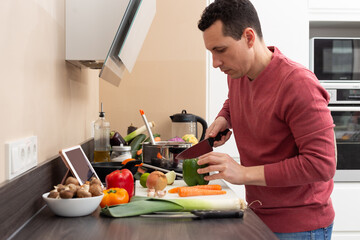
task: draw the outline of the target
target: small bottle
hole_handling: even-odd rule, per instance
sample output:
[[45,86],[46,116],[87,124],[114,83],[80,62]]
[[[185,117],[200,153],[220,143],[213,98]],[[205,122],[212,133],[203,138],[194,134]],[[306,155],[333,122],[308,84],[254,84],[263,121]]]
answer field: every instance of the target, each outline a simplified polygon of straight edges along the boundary
[[105,120],[105,115],[102,108],[102,102],[101,104],[101,110],[99,115],[99,119],[95,122],[94,127],[94,162],[110,162],[110,147],[111,149],[110,142],[110,123]]

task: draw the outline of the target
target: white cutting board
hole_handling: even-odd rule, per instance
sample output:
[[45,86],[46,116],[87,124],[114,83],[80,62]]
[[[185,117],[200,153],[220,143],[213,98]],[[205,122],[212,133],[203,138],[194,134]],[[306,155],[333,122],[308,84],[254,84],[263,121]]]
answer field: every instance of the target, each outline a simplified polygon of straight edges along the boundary
[[[182,180],[175,180],[175,181],[172,185],[168,185],[165,189],[167,192],[165,196],[162,198],[167,199],[178,199],[191,198],[212,199],[224,199],[224,198],[228,199],[235,198],[239,198],[231,188],[222,180],[214,180],[209,182],[209,184],[218,184],[222,186],[222,190],[226,190],[226,194],[220,195],[197,196],[187,197],[181,197],[176,193],[168,193],[168,190],[176,187],[180,187],[187,186],[185,182]],[[135,195],[138,196],[147,196],[147,188],[145,188],[141,186],[139,181],[136,181],[136,183],[135,188],[136,186]]]

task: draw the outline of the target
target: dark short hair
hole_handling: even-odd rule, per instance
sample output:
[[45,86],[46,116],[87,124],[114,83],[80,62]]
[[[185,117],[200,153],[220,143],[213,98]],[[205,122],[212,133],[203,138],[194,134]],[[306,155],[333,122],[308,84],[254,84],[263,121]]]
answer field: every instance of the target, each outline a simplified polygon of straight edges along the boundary
[[204,31],[212,25],[215,21],[220,20],[223,24],[223,32],[224,36],[229,36],[237,40],[241,39],[241,35],[242,35],[245,28],[249,27],[253,28],[259,37],[262,38],[262,34],[260,22],[258,17],[257,12],[252,3],[248,0],[216,0],[204,9],[200,21],[199,19],[198,28],[202,31]]

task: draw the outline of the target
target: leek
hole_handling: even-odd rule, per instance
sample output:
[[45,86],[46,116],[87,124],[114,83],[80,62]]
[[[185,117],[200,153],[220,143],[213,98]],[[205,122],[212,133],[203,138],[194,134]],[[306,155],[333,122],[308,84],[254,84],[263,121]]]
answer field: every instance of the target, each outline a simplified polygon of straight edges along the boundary
[[112,206],[103,208],[101,211],[102,214],[112,217],[125,217],[136,216],[144,214],[148,214],[156,212],[160,212],[164,211],[169,212],[190,211],[195,210],[238,210],[246,208],[245,203],[242,199],[237,198],[225,199],[168,199],[150,198],[144,197],[134,196],[129,203]]
[[[147,129],[145,125],[142,126],[129,134],[126,136],[124,138],[125,141],[128,142],[140,134],[146,131]],[[155,125],[154,121],[150,122],[149,121],[149,126],[150,128],[155,126]]]

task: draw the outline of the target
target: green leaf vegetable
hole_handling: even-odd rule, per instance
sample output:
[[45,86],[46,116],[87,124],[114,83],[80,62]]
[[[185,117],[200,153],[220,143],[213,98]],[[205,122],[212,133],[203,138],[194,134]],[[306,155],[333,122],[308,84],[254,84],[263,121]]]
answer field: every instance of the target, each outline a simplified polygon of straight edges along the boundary
[[177,212],[183,211],[184,212],[195,210],[239,210],[245,208],[245,204],[243,200],[239,198],[223,199],[165,199],[153,198],[134,196],[129,203],[125,204],[117,205],[109,207],[105,207],[101,209],[101,213],[107,216],[114,217],[128,217],[151,213],[164,211]]
[[[125,141],[128,142],[140,134],[146,131],[147,131],[147,129],[145,125],[142,126],[129,134],[126,136],[124,138]],[[155,123],[152,121],[153,122],[149,122],[149,124],[150,128],[155,126]]]

